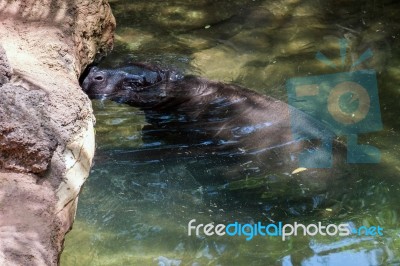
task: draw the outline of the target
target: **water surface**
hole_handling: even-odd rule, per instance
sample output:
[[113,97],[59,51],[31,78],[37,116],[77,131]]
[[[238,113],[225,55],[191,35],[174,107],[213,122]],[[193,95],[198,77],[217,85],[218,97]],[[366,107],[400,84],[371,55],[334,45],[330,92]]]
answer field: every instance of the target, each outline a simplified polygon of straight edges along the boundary
[[[288,188],[279,184],[273,186],[274,196],[254,199],[254,204],[248,204],[242,194],[234,195],[199,183],[185,160],[140,160],[140,151],[146,148],[141,138],[141,130],[145,123],[143,112],[137,109],[109,102],[93,102],[97,122],[96,127],[97,155],[93,169],[80,197],[76,221],[66,240],[60,265],[317,265],[400,265],[399,217],[400,187],[399,139],[400,89],[400,5],[395,1],[319,1],[315,0],[239,1],[116,1],[110,1],[118,23],[116,45],[113,53],[100,64],[104,67],[116,66],[126,61],[144,61],[158,64],[223,82],[231,82],[287,102],[286,81],[293,77],[302,77],[364,69],[376,69],[384,130],[361,135],[359,141],[378,147],[383,155],[380,164],[354,166],[358,175],[344,183],[341,196],[324,195],[330,199],[326,205],[318,205],[312,210],[301,211],[301,206],[284,200],[291,194]],[[282,221],[286,223],[349,223],[354,226],[380,226],[384,228],[384,236],[315,237],[297,236],[284,241],[275,237],[257,237],[247,242],[244,237],[187,236],[187,225],[192,218],[201,223],[227,223],[237,221],[245,223]],[[317,60],[314,55],[319,51],[341,66],[339,39],[346,39],[349,45],[347,60],[342,68],[333,69]],[[354,69],[350,67],[369,47],[375,55]],[[202,160],[203,171],[207,171],[207,161]]]

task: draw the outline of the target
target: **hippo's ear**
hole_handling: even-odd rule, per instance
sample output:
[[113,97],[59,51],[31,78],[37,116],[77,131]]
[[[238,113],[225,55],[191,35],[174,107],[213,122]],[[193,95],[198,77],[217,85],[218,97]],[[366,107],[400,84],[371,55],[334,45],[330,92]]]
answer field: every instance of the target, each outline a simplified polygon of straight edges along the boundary
[[171,71],[168,73],[168,77],[169,81],[176,81],[181,79],[185,76],[183,74],[176,71]]
[[123,80],[123,87],[128,88],[134,89],[146,86],[146,82],[144,77],[138,75],[134,75],[130,74]]

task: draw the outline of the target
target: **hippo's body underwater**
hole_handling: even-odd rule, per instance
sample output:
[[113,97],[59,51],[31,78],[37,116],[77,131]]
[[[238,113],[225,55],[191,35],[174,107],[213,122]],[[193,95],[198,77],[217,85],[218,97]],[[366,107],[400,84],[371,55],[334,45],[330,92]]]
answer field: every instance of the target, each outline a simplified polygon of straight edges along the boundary
[[[186,154],[192,153],[198,156],[215,156],[215,174],[205,182],[220,184],[244,179],[255,176],[261,176],[267,180],[268,187],[277,179],[290,183],[295,180],[304,187],[313,186],[322,191],[332,184],[336,180],[344,177],[342,159],[346,153],[344,147],[339,143],[333,148],[334,163],[331,169],[309,169],[300,172],[295,170],[299,168],[298,158],[303,151],[318,148],[320,136],[333,134],[317,121],[281,101],[257,93],[239,86],[211,81],[195,76],[183,76],[174,72],[142,64],[137,64],[122,68],[110,70],[93,67],[82,83],[83,90],[93,99],[107,99],[137,107],[144,111],[147,121],[150,125],[146,127],[144,136],[156,137],[173,146],[180,147],[180,154],[186,146]],[[311,140],[293,140],[293,130],[306,137]],[[291,128],[290,115],[296,116],[298,128]],[[219,168],[222,163],[229,167]],[[165,158],[161,150],[159,156]],[[197,168],[194,163],[190,168]]]

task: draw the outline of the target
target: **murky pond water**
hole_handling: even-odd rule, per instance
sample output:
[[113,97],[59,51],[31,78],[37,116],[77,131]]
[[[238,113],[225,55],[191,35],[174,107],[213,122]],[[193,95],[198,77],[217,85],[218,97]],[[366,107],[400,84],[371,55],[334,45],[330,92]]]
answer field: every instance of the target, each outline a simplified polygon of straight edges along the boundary
[[[330,199],[323,205],[318,204],[319,197],[311,197],[314,209],[304,209],[302,203],[284,200],[292,196],[289,188],[279,184],[269,184],[275,195],[254,199],[248,194],[232,194],[220,189],[200,184],[186,158],[155,160],[141,158],[141,151],[150,147],[142,141],[141,129],[145,123],[143,112],[135,108],[108,102],[93,101],[96,118],[97,155],[93,169],[80,197],[76,221],[66,240],[60,265],[356,265],[400,265],[400,152],[399,141],[400,133],[400,4],[395,1],[322,1],[318,0],[234,1],[110,1],[118,22],[115,51],[100,64],[105,67],[113,67],[127,61],[147,61],[216,80],[234,83],[288,102],[286,83],[292,77],[306,77],[365,69],[376,70],[383,130],[360,134],[359,142],[377,147],[383,156],[378,164],[360,164],[353,167],[354,177],[334,185],[322,197]],[[384,235],[317,236],[292,236],[284,241],[279,237],[256,236],[248,242],[245,236],[187,236],[188,222],[193,219],[198,223],[269,223],[336,224],[347,223],[351,228],[381,226]],[[337,65],[335,69],[315,58],[319,51]],[[346,62],[341,63],[341,38],[348,43]],[[372,57],[357,65],[357,60],[369,48],[373,53]],[[206,172],[209,164],[206,157],[196,169]],[[251,185],[257,186],[256,179]]]

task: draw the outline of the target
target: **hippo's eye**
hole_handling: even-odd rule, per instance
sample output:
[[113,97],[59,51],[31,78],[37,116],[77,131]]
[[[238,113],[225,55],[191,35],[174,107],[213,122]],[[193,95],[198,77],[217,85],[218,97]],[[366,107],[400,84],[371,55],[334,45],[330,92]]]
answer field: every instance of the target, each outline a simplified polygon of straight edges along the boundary
[[100,75],[97,76],[96,77],[95,75],[94,80],[99,81],[103,81],[104,79],[104,77]]

